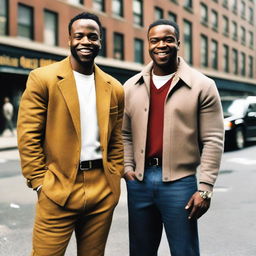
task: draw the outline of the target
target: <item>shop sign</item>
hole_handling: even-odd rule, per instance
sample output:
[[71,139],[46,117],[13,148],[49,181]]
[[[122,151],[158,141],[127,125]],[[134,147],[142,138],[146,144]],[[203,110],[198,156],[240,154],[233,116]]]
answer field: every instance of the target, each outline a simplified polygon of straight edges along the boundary
[[20,58],[13,57],[6,55],[0,55],[0,66],[6,66],[18,68],[29,69],[33,69],[51,64],[57,61],[58,60],[39,58],[31,58],[23,56],[18,57]]
[[64,58],[66,56],[60,56],[52,54],[49,54],[41,52],[24,49],[0,45],[0,68],[2,67],[6,68],[28,71],[32,70],[36,68],[45,66],[56,62]]

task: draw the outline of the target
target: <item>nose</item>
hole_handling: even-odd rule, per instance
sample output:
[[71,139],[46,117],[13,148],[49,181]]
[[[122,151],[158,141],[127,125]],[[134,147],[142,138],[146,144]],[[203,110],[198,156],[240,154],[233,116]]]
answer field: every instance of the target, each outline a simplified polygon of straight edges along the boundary
[[166,45],[165,40],[160,40],[158,44],[158,47],[162,47],[160,48],[165,47],[166,47]]
[[91,42],[87,36],[84,36],[81,41],[82,44],[91,44]]

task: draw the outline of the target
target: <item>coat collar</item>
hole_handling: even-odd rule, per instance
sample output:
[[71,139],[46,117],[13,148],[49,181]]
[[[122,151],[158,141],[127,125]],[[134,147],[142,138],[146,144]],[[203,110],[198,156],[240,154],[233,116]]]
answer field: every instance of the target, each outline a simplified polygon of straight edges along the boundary
[[94,68],[95,76],[96,97],[97,115],[99,128],[101,145],[105,145],[107,144],[108,136],[109,114],[110,110],[110,104],[112,88],[110,76],[108,75],[104,72],[95,64],[95,70]]
[[69,111],[79,140],[81,140],[80,114],[79,103],[77,91],[74,77],[71,65],[70,58],[71,57],[68,57],[63,60],[59,62],[59,66],[57,76],[59,80],[57,84],[60,90],[65,101]]
[[[179,60],[179,64],[178,69],[176,73],[173,81],[175,84],[181,79],[187,86],[191,88],[192,86],[192,79],[190,73],[191,75],[191,67],[187,64],[183,58],[179,56],[178,58]],[[147,84],[149,84],[151,72],[152,72],[153,64],[152,60],[148,65],[147,64],[139,74],[138,79],[134,82],[140,84],[141,84],[144,82]]]
[[[60,64],[59,71],[57,75],[59,79],[58,86],[64,98],[72,118],[78,138],[81,142],[80,112],[79,101],[74,75],[73,76],[73,71],[71,66],[70,57],[67,57],[58,64]],[[94,63],[95,84],[96,92],[96,99],[97,115],[100,134],[100,139],[102,143],[106,142],[107,136],[107,131],[109,119],[111,88],[111,80],[109,76],[105,73]]]

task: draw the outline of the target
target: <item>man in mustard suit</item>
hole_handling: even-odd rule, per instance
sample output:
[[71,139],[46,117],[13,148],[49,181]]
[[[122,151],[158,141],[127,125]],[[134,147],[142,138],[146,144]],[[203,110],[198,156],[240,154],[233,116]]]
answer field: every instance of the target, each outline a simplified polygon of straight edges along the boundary
[[89,13],[81,13],[73,18],[69,24],[69,44],[71,52],[71,56],[57,63],[32,71],[29,76],[26,89],[21,100],[18,119],[18,145],[20,153],[23,174],[27,180],[27,185],[37,191],[38,197],[33,235],[33,244],[32,255],[39,256],[59,256],[64,254],[73,231],[75,231],[77,242],[77,256],[103,256],[114,209],[118,201],[120,193],[120,180],[123,170],[123,148],[121,136],[121,128],[124,104],[124,96],[123,89],[119,82],[102,71],[94,62],[101,46],[101,24],[98,17]]

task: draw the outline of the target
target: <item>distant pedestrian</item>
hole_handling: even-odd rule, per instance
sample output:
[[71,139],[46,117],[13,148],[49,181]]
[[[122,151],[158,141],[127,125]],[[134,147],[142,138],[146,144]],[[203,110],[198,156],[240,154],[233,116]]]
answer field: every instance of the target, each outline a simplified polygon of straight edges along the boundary
[[[223,147],[223,118],[219,95],[214,81],[189,66],[178,54],[180,45],[178,24],[167,20],[158,20],[149,26],[148,33],[149,54],[152,60],[141,72],[130,79],[125,84],[125,108],[123,128],[125,178],[127,183],[128,195],[130,246],[130,256],[156,256],[164,225],[172,256],[199,256],[199,247],[197,225],[197,220],[209,209],[213,187],[218,174]],[[199,187],[197,190],[197,181],[196,172],[199,165]]]
[[14,109],[12,103],[11,103],[9,98],[7,97],[5,97],[4,100],[3,109],[3,113],[5,120],[5,130],[10,130],[12,134],[13,136],[14,134],[14,128],[12,119],[13,117],[13,111]]

